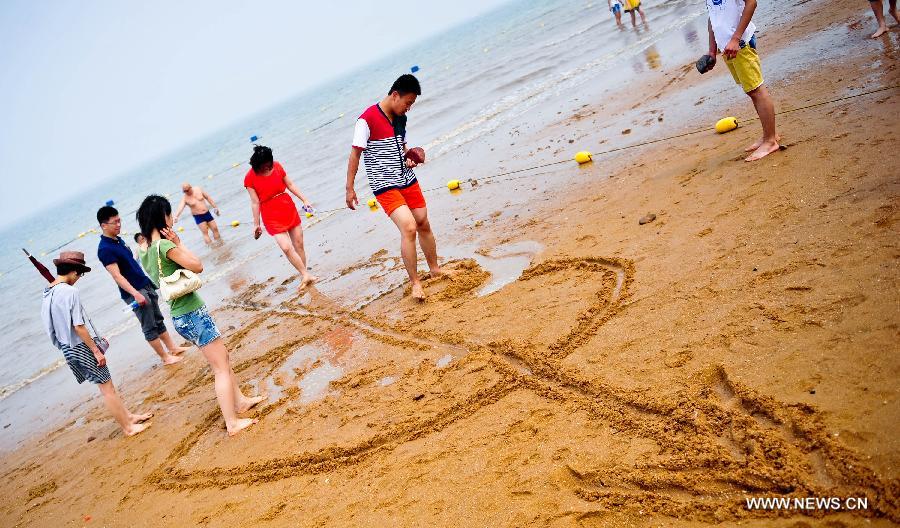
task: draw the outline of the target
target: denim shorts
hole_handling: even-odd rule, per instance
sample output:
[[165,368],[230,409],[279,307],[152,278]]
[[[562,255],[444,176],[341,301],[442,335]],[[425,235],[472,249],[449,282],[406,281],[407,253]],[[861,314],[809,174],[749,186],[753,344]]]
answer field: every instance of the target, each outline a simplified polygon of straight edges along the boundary
[[173,322],[177,333],[193,344],[199,347],[204,347],[216,339],[221,335],[215,323],[209,313],[205,304],[203,306],[194,311],[173,318]]

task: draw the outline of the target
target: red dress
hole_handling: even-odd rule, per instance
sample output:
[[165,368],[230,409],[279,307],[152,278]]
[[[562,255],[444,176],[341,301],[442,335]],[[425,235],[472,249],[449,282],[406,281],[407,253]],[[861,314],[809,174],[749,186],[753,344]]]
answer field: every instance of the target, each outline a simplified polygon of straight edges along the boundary
[[260,210],[263,223],[268,233],[272,235],[285,232],[301,224],[300,216],[294,203],[287,191],[285,181],[286,173],[281,164],[276,161],[270,174],[266,176],[260,176],[251,168],[245,176],[244,187],[255,190],[260,202]]

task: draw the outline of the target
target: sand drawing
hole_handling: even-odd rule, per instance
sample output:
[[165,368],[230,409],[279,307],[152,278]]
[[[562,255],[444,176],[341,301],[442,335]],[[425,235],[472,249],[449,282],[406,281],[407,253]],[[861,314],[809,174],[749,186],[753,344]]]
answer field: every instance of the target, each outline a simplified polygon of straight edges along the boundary
[[[217,442],[218,411],[210,404],[208,413],[170,452],[161,465],[146,478],[145,485],[162,491],[250,485],[339,470],[388,459],[403,445],[435,434],[520,391],[587,413],[598,426],[617,436],[650,442],[653,452],[637,463],[564,464],[562,484],[573,496],[599,508],[649,509],[664,515],[710,521],[795,514],[790,512],[750,511],[745,507],[744,496],[867,496],[871,502],[863,515],[900,519],[897,481],[877,476],[861,456],[826,431],[815,408],[799,404],[785,404],[731,379],[725,368],[715,365],[690,375],[681,388],[664,395],[633,388],[623,388],[584,374],[570,358],[591,340],[604,338],[601,327],[627,305],[636,267],[627,259],[593,257],[585,258],[549,258],[527,268],[517,280],[484,298],[473,294],[489,277],[472,259],[449,264],[456,273],[429,286],[438,293],[420,318],[402,317],[392,320],[377,315],[379,303],[395,302],[403,293],[399,285],[359,309],[344,309],[323,298],[304,307],[292,300],[259,312],[240,331],[229,336],[229,346],[237,345],[258,327],[297,324],[307,330],[234,366],[237,372],[263,365],[258,377],[293,375],[289,370],[275,372],[293,352],[324,338],[347,344],[356,337],[368,347],[387,347],[407,354],[432,352],[431,359],[397,377],[372,360],[329,382],[337,400],[415,410],[398,419],[380,421],[349,402],[341,416],[326,417],[360,432],[354,441],[333,443],[323,437],[314,448],[289,445],[280,453],[265,453],[241,465],[220,468],[210,453],[197,447]],[[263,427],[277,416],[294,421],[321,419],[299,405],[300,390],[289,382],[289,386],[259,412]],[[508,337],[491,325],[491,318],[512,318],[525,317],[524,336]],[[578,303],[569,299],[558,310],[544,311],[539,304],[560,302],[547,293],[557,287],[579,292]],[[508,294],[522,298],[521,304],[506,304],[509,313],[491,313],[490,299]],[[182,396],[210,383],[209,373],[200,373],[177,392]],[[373,395],[387,387],[396,391],[394,400],[384,401]],[[298,376],[312,371],[321,360],[293,368]],[[573,314],[564,321],[542,319],[542,313]],[[452,329],[439,318],[461,315]],[[431,391],[426,388],[450,386],[460,389]],[[377,255],[367,265],[383,266]],[[341,345],[352,355],[354,345]],[[127,507],[127,495],[119,507]]]

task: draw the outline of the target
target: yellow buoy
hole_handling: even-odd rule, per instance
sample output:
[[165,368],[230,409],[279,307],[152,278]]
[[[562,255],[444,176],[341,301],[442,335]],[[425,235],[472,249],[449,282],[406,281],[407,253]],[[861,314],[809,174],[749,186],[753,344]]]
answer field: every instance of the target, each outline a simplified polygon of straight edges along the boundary
[[84,232],[82,232],[77,235],[77,238],[82,238],[87,234]]
[[592,153],[588,151],[579,151],[574,157],[574,159],[577,163],[582,164],[592,161]]
[[183,226],[179,226],[177,230],[179,232],[184,232],[184,228]]
[[447,184],[448,189],[452,191],[460,188],[460,181],[458,180],[449,180]]
[[727,117],[720,120],[715,124],[715,128],[716,132],[722,134],[730,131],[735,129],[739,126],[736,117]]
[[374,209],[377,208],[377,200],[374,198],[372,198],[367,201],[367,204],[369,207]]
[[236,220],[234,221],[232,221],[230,225],[233,227],[238,227],[240,224],[240,222]]
[[305,213],[306,217],[306,218],[310,218],[314,215],[312,213],[308,212]]
[[233,165],[232,163],[232,168],[235,168],[239,166],[241,164],[239,163],[234,163]]

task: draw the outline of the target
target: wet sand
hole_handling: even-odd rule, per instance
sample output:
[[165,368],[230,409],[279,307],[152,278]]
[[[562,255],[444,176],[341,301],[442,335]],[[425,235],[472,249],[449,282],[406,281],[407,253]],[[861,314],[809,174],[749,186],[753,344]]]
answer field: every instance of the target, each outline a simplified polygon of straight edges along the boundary
[[[708,126],[724,115],[753,116],[751,105],[720,66],[701,78],[688,63],[648,71],[643,90],[612,98],[587,88],[544,112],[558,115],[550,126],[498,130],[489,140],[469,147],[463,159],[488,160],[480,167],[446,159],[428,168],[429,187],[470,172],[482,181],[458,194],[429,195],[430,212],[451,277],[427,282],[428,302],[414,303],[405,290],[393,229],[378,211],[338,217],[328,236],[310,228],[307,243],[323,285],[307,295],[295,296],[296,279],[272,247],[229,285],[235,293],[214,306],[240,381],[271,396],[253,413],[261,422],[233,439],[226,436],[205,362],[195,349],[178,371],[158,369],[124,389],[128,403],[157,413],[150,431],[125,440],[97,402],[85,406],[83,423],[68,424],[3,457],[0,467],[4,526],[371,526],[891,526],[900,523],[898,349],[900,184],[896,169],[898,89],[778,117],[786,150],[752,165],[742,162],[742,149],[760,133],[754,121],[722,137],[708,132],[598,158],[590,165],[563,164],[493,182],[483,176],[555,160],[586,147],[598,151]],[[810,1],[774,15],[759,11],[763,65],[779,111],[897,83],[900,32],[869,42],[869,6]],[[745,497],[867,497],[869,508],[861,512],[747,511]],[[643,226],[637,221],[649,212],[657,217]]]

